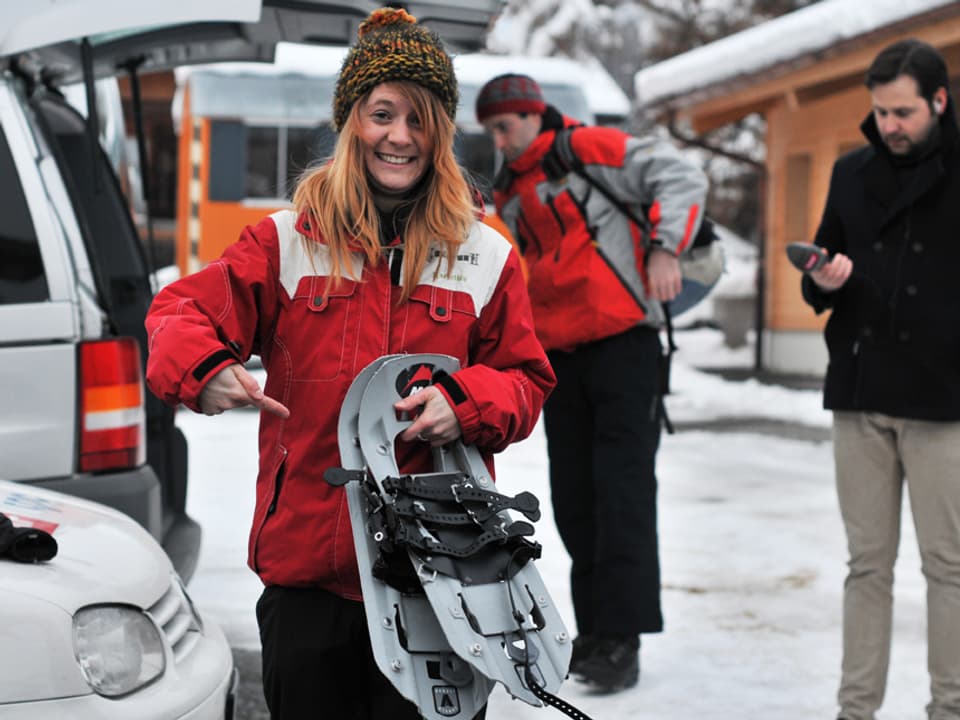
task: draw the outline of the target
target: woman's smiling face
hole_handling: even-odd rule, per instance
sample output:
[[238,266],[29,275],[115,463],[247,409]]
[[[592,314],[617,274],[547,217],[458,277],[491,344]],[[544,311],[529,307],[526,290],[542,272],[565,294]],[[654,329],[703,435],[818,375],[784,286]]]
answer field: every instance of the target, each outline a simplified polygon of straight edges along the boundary
[[360,130],[359,135],[364,147],[364,158],[366,169],[377,185],[390,192],[401,193],[414,187],[424,175],[429,165],[433,150],[433,139],[427,137],[423,124],[413,105],[401,91],[397,84],[388,82],[374,87],[360,109]]

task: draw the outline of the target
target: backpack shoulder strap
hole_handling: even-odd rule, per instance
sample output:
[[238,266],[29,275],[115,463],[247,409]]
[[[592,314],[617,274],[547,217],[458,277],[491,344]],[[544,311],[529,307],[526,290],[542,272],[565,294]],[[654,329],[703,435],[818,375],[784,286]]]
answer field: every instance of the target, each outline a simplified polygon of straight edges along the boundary
[[583,163],[572,148],[572,136],[574,131],[581,126],[571,126],[556,131],[554,139],[550,147],[541,160],[541,167],[549,180],[556,181],[573,172],[582,178],[605,197],[617,210],[642,229],[645,233],[649,231],[649,224],[645,217],[634,212],[623,202],[616,197],[606,185],[588,173]]
[[580,175],[584,174],[583,164],[572,149],[572,133],[579,125],[557,129],[550,147],[541,160],[541,167],[549,180],[556,181],[562,178],[572,171]]

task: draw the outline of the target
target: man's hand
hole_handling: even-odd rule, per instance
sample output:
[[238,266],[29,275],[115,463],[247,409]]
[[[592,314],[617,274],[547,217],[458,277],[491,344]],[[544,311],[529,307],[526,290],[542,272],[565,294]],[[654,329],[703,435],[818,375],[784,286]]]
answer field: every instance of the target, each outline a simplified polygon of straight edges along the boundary
[[837,253],[830,261],[817,271],[809,273],[810,278],[824,291],[833,291],[838,289],[845,284],[852,272],[852,261],[845,254]]
[[456,416],[442,392],[435,387],[430,386],[394,403],[394,409],[416,419],[399,437],[406,442],[422,441],[427,442],[433,447],[439,447],[455,440],[461,436],[462,432]]
[[661,248],[652,248],[649,254],[647,265],[648,286],[648,294],[651,298],[663,302],[667,302],[675,298],[681,290],[682,280],[678,258],[669,251]]
[[254,406],[285,419],[289,417],[290,412],[284,405],[264,394],[254,377],[241,365],[235,363],[219,371],[204,387],[200,394],[199,405],[205,415],[216,415],[234,408],[249,406]]

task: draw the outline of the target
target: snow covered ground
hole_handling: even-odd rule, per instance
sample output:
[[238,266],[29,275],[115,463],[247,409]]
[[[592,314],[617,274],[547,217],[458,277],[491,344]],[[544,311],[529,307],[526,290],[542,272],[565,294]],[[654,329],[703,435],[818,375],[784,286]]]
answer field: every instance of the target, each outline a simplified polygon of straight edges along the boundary
[[[685,431],[663,438],[658,461],[661,554],[665,633],[643,636],[640,686],[615,695],[597,695],[570,679],[559,694],[596,720],[627,718],[658,720],[729,720],[746,717],[805,720],[834,718],[840,647],[841,590],[845,571],[844,537],[836,506],[830,445],[759,434]],[[236,648],[258,648],[254,608],[261,584],[245,565],[247,533],[252,511],[256,460],[256,413],[238,410],[212,419],[181,411],[178,422],[190,440],[191,483],[188,510],[204,527],[203,551],[190,590],[197,603],[217,619]],[[750,366],[752,349],[726,349],[717,330],[680,332],[668,408],[674,421],[758,416],[827,428],[830,416],[820,408],[820,392],[787,390],[750,381],[728,383],[693,366]],[[888,695],[880,720],[921,720],[928,696],[925,663],[924,586],[907,507],[895,592],[895,629]],[[539,428],[531,438],[509,449],[498,459],[498,485],[510,494],[527,488],[539,496],[545,511],[535,536],[545,549],[538,566],[571,632],[575,631],[567,585],[568,562],[550,514],[545,441]],[[561,718],[557,710],[531,707],[512,699],[499,686],[491,696],[487,718],[499,720]]]

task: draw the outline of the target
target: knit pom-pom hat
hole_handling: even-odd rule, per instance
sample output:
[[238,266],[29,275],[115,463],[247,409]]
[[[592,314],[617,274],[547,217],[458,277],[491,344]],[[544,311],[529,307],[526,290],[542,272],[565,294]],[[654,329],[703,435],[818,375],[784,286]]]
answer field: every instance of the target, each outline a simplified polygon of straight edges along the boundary
[[519,113],[543,114],[547,107],[541,89],[534,79],[526,75],[509,73],[494,77],[483,86],[478,94],[475,107],[478,122],[482,122],[488,117],[503,113]]
[[392,81],[412,81],[422,86],[438,97],[450,118],[454,119],[459,98],[458,87],[451,59],[436,34],[417,23],[415,18],[402,9],[381,8],[372,12],[358,28],[358,40],[348,53],[341,68],[334,95],[333,108],[333,121],[338,132],[343,128],[353,104],[368,91],[380,83]]

